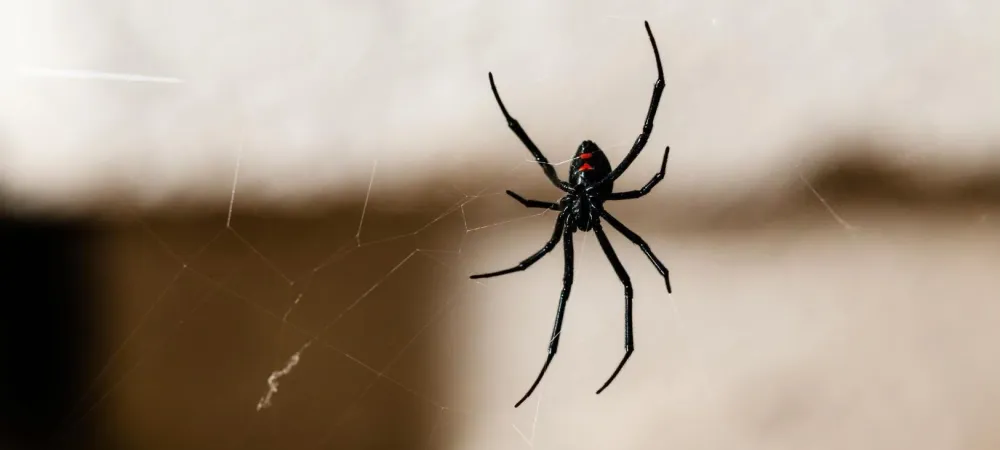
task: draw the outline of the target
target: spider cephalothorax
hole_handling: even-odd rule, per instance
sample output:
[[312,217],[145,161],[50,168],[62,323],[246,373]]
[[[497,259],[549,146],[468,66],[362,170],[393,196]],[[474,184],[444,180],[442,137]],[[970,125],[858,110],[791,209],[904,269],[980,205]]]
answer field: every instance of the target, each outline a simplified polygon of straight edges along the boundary
[[565,264],[563,283],[546,360],[538,376],[527,392],[515,406],[519,406],[531,395],[540,382],[558,349],[564,315],[573,281],[573,234],[577,231],[594,231],[601,247],[624,287],[625,307],[625,354],[613,373],[597,392],[599,394],[614,380],[634,351],[632,301],[632,287],[630,279],[603,230],[602,219],[640,248],[664,278],[668,294],[671,290],[668,272],[643,239],[629,229],[604,209],[605,201],[635,199],[646,195],[663,179],[670,147],[665,149],[659,172],[641,189],[615,193],[613,189],[614,181],[623,174],[643,149],[649,138],[664,85],[662,65],[656,44],[647,21],[645,27],[653,49],[658,73],[646,119],[642,131],[624,159],[613,169],[607,157],[596,144],[588,140],[580,144],[570,165],[569,182],[560,180],[551,164],[532,141],[517,121],[509,114],[501,100],[491,73],[489,77],[493,94],[510,128],[527,148],[550,181],[566,194],[557,203],[535,200],[528,200],[509,190],[506,193],[528,208],[542,208],[559,211],[552,236],[543,248],[513,267],[499,271],[470,276],[474,279],[493,277],[525,270],[555,248],[559,240],[563,240]]

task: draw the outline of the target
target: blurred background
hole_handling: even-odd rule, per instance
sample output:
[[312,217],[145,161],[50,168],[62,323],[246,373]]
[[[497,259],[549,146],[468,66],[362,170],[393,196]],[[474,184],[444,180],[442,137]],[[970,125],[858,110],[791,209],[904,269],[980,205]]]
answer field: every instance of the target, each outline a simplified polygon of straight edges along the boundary
[[[205,449],[512,449],[749,449],[994,449],[1000,447],[1000,354],[992,346],[1000,336],[1000,128],[1000,4],[983,1],[699,2],[375,2],[176,2],[16,0],[0,4],[0,150],[5,310],[0,316],[0,448]],[[476,282],[468,275],[510,267],[542,246],[553,230],[555,214],[525,209],[502,192],[554,202],[558,194],[505,123],[489,91],[486,73],[492,71],[507,107],[564,175],[577,144],[591,138],[617,163],[640,132],[656,73],[643,21],[650,21],[668,78],[651,140],[616,188],[637,189],[656,173],[665,145],[672,148],[665,180],[647,197],[608,206],[613,214],[646,239],[671,271],[673,295],[639,249],[614,232],[608,233],[635,286],[636,352],[610,389],[594,396],[624,352],[622,287],[592,235],[576,234],[576,278],[557,357],[531,400],[514,409],[544,360],[561,284],[564,257],[558,248],[526,272]]]

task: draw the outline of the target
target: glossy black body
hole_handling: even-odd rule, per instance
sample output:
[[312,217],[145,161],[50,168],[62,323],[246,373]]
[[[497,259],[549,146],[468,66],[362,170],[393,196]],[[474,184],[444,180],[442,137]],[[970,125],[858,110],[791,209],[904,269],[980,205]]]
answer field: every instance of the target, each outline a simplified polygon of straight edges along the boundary
[[[613,192],[613,180],[597,187],[597,183],[612,172],[612,168],[610,162],[600,148],[590,140],[583,142],[578,148],[569,170],[569,178],[573,193],[565,197],[565,201],[570,203],[571,220],[579,231],[592,231],[592,225],[600,220],[600,212],[603,208],[603,201]],[[588,192],[588,188],[596,186],[595,190]],[[581,158],[581,155],[590,155],[585,159]]]
[[566,194],[557,202],[528,200],[511,191],[506,193],[526,207],[559,211],[552,236],[541,249],[513,267],[494,272],[472,275],[473,279],[489,278],[525,270],[553,250],[561,238],[563,242],[565,263],[563,281],[547,357],[539,374],[527,392],[514,406],[520,406],[536,389],[558,349],[563,321],[574,277],[574,259],[573,234],[578,231],[594,231],[602,250],[624,287],[625,337],[625,354],[612,374],[597,392],[599,394],[612,383],[634,351],[632,299],[633,289],[629,276],[616,254],[602,227],[602,222],[606,222],[630,241],[639,247],[663,277],[669,294],[671,290],[668,270],[653,253],[647,243],[604,209],[605,201],[636,199],[646,195],[663,179],[670,147],[665,149],[660,169],[648,183],[640,189],[615,193],[613,189],[615,180],[622,175],[644,148],[652,131],[654,119],[664,86],[663,70],[657,46],[647,21],[645,26],[654,53],[658,76],[653,88],[653,93],[641,133],[623,160],[614,169],[603,151],[593,141],[583,141],[577,149],[569,168],[569,181],[560,181],[553,166],[533,142],[516,119],[509,114],[500,97],[491,72],[489,78],[495,99],[510,128],[532,155],[552,184]]

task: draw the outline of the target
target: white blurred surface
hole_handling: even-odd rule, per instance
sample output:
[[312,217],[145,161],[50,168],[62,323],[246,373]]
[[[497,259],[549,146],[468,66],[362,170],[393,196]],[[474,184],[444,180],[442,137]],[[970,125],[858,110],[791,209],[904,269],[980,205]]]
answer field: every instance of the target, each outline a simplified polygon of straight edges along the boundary
[[[509,107],[553,161],[565,160],[580,141],[590,137],[620,157],[640,129],[656,71],[641,22],[649,19],[660,46],[668,79],[650,148],[675,148],[675,190],[748,187],[813,156],[808,142],[840,133],[874,133],[908,149],[905,158],[924,158],[941,167],[991,162],[1000,108],[1000,4],[988,1],[829,1],[741,3],[728,1],[616,2],[438,2],[196,1],[148,2],[117,0],[86,2],[14,0],[0,5],[0,98],[0,136],[4,188],[32,201],[66,205],[122,198],[153,203],[177,197],[225,203],[239,158],[242,195],[265,199],[331,195],[363,185],[374,159],[412,168],[394,179],[399,185],[440,177],[472,164],[515,163],[528,156],[505,126],[489,92],[486,73],[492,70]],[[182,82],[104,80],[37,76],[37,70],[80,70],[171,78]]]

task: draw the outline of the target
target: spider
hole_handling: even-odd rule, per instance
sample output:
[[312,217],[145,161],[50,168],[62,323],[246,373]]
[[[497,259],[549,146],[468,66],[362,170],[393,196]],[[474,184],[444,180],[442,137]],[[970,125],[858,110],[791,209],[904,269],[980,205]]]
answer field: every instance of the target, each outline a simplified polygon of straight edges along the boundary
[[635,199],[645,196],[663,179],[670,148],[666,146],[659,171],[641,189],[622,192],[613,192],[613,184],[628,168],[644,148],[652,131],[654,119],[664,86],[663,70],[656,43],[649,25],[646,21],[644,25],[654,52],[658,76],[653,88],[651,101],[642,131],[625,157],[614,170],[603,152],[594,142],[587,140],[580,144],[570,165],[568,182],[559,179],[552,165],[528,136],[517,120],[508,113],[500,97],[491,72],[489,78],[495,99],[510,128],[536,160],[551,183],[566,194],[557,203],[535,200],[528,200],[509,190],[507,194],[526,207],[559,211],[552,236],[541,249],[513,267],[495,272],[472,275],[472,279],[489,278],[526,270],[555,248],[561,236],[563,241],[565,261],[563,283],[546,360],[533,384],[515,406],[520,406],[534,391],[544,376],[558,349],[565,310],[573,281],[574,271],[573,232],[593,230],[603,251],[624,287],[625,309],[625,354],[612,374],[596,393],[600,394],[612,383],[629,359],[634,350],[632,301],[633,289],[629,276],[616,254],[602,227],[602,219],[640,248],[664,279],[668,293],[672,292],[667,268],[655,255],[645,241],[605,210],[603,205],[606,201]]

